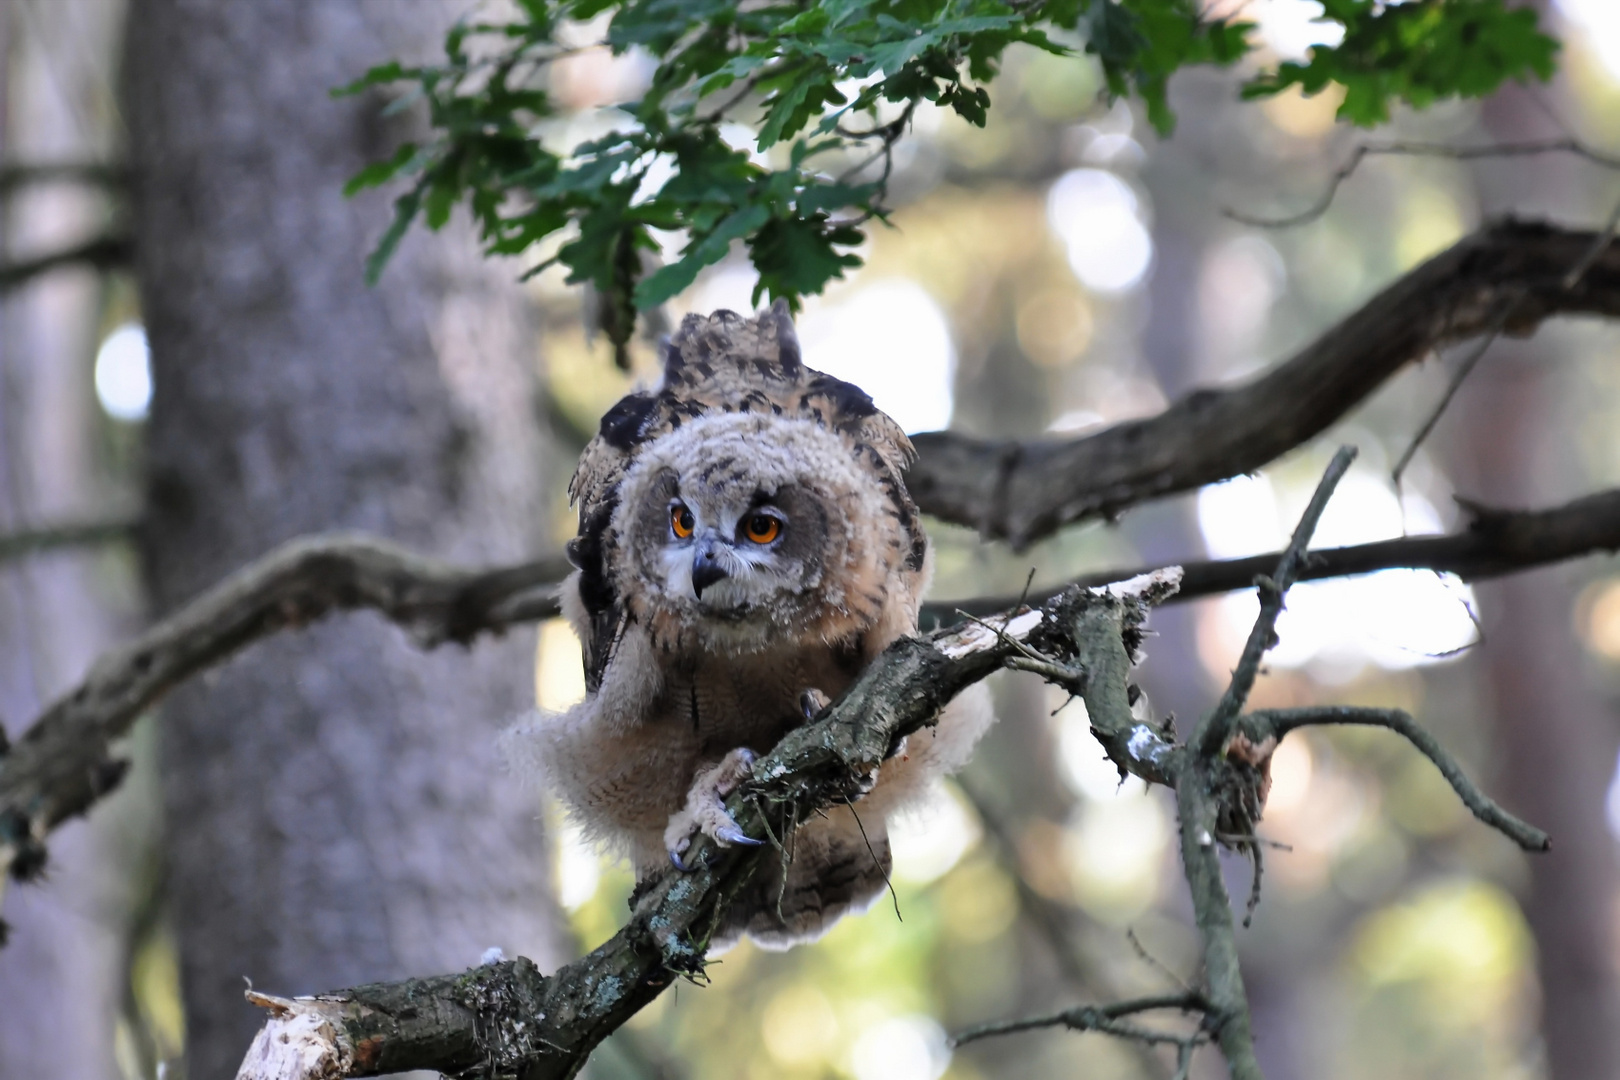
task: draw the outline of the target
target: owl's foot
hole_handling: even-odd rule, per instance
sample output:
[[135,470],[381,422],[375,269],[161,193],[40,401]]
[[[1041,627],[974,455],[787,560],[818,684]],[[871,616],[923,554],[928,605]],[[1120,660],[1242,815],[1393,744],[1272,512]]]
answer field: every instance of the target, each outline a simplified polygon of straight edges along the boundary
[[759,845],[764,841],[748,837],[725,809],[724,801],[750,774],[755,755],[747,747],[739,747],[728,754],[716,765],[698,774],[688,795],[686,806],[671,817],[663,838],[671,860],[678,869],[689,869],[680,857],[689,847],[693,833],[699,832],[712,838],[723,847],[734,844]]

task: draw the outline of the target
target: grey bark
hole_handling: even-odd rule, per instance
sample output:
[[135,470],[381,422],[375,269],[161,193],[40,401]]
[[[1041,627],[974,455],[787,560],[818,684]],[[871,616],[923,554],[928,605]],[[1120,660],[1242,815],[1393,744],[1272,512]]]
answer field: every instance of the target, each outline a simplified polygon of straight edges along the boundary
[[[1614,962],[1613,896],[1620,885],[1620,862],[1605,824],[1604,801],[1619,741],[1614,707],[1601,701],[1582,666],[1571,615],[1580,579],[1564,569],[1523,575],[1479,589],[1487,683],[1494,702],[1492,729],[1506,802],[1558,837],[1554,852],[1530,862],[1529,887],[1520,898],[1536,943],[1543,1051],[1549,1080],[1620,1074],[1620,974]],[[1582,468],[1565,407],[1583,392],[1560,376],[1556,344],[1545,339],[1529,342],[1497,342],[1458,396],[1456,415],[1447,418],[1461,463],[1458,491],[1485,501],[1511,504],[1552,498],[1581,484]],[[1482,212],[1489,214],[1510,206],[1530,213],[1556,213],[1582,206],[1577,174],[1567,161],[1506,163],[1477,171]],[[1487,101],[1482,119],[1494,140],[1508,141],[1553,133],[1540,103],[1523,91],[1510,88]]]
[[[1620,980],[1614,966],[1613,896],[1620,881],[1613,838],[1605,826],[1605,798],[1618,744],[1615,708],[1599,699],[1583,665],[1570,618],[1580,578],[1566,569],[1547,569],[1478,587],[1487,684],[1493,700],[1492,727],[1505,802],[1557,836],[1552,853],[1530,861],[1529,885],[1521,900],[1536,943],[1543,1048],[1550,1080],[1613,1075],[1620,1071]],[[1473,467],[1466,491],[1500,499],[1533,498],[1557,482],[1548,466],[1560,457],[1567,465],[1555,475],[1569,476],[1570,447],[1558,447],[1548,434],[1569,429],[1557,420],[1555,378],[1548,373],[1544,346],[1505,349],[1477,373],[1457,426],[1464,429]]]
[[[130,22],[125,65],[139,274],[154,363],[146,569],[158,612],[167,611],[268,548],[299,533],[341,527],[366,529],[443,558],[487,565],[533,554],[542,547],[541,444],[534,408],[535,335],[511,266],[483,260],[465,228],[409,238],[375,291],[362,284],[361,263],[388,217],[382,198],[342,199],[342,182],[399,136],[374,98],[333,102],[326,91],[385,59],[434,56],[459,5],[401,0],[230,3],[226,0],[138,0]],[[181,948],[191,1076],[229,1075],[261,1019],[242,999],[243,976],[278,994],[468,967],[491,945],[550,964],[558,955],[537,804],[497,764],[495,735],[532,700],[532,639],[527,633],[425,656],[375,616],[356,616],[273,641],[173,696],[162,717],[171,903]]]
[[[117,1076],[113,1031],[119,1010],[132,897],[131,869],[149,850],[150,821],[141,812],[151,793],[134,784],[122,791],[106,815],[65,828],[51,853],[50,875],[36,887],[7,889],[1,916],[13,927],[12,945],[0,953],[0,1080],[60,1076],[107,1080]],[[109,491],[96,452],[98,419],[89,377],[102,296],[96,274],[77,267],[35,279],[0,304],[0,530],[10,532],[52,521],[103,516]],[[6,97],[0,143],[6,160],[105,160],[114,134],[105,77],[114,49],[123,5],[92,0],[8,4],[0,9],[0,80]],[[107,586],[119,580],[102,561],[81,552],[32,557],[0,569],[0,727],[15,736],[50,700],[81,678],[93,659],[127,629],[130,596]],[[76,243],[105,226],[106,196],[94,190],[39,186],[14,193],[2,209],[0,264]]]

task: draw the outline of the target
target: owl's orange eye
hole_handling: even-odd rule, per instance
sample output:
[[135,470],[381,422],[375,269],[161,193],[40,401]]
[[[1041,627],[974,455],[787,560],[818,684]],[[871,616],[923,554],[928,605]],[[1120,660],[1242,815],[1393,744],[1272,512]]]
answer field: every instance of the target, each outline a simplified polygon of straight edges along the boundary
[[670,528],[676,538],[685,539],[692,536],[695,525],[693,516],[687,507],[679,503],[671,507],[670,516]]
[[747,519],[744,528],[744,535],[750,541],[760,544],[766,544],[775,540],[781,531],[781,523],[779,519],[767,514],[754,514]]

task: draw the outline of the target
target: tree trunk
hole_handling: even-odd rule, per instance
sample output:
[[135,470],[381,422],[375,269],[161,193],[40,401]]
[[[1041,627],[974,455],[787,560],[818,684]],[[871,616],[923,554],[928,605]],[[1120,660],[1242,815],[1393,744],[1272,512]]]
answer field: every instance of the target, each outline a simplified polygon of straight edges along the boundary
[[[375,290],[362,283],[362,262],[389,218],[385,198],[343,199],[343,181],[402,135],[375,97],[332,101],[326,92],[385,59],[432,60],[459,5],[408,0],[231,3],[226,0],[137,0],[129,24],[126,70],[139,274],[154,363],[146,569],[157,610],[165,612],[246,561],[300,532],[360,528],[457,561],[498,562],[529,556],[542,548],[542,448],[534,407],[535,339],[513,266],[483,261],[467,229],[409,237]],[[243,980],[288,995],[471,966],[492,945],[549,966],[559,955],[537,804],[498,765],[496,734],[532,700],[532,637],[527,633],[462,651],[419,652],[380,619],[356,615],[261,645],[208,680],[179,690],[164,708],[162,735],[171,900],[182,956],[190,1076],[215,1077],[233,1072],[262,1018],[242,1001]]]
[[[70,825],[51,843],[49,874],[38,883],[6,889],[3,916],[12,929],[10,944],[0,952],[0,1080],[56,1076],[111,1080],[118,1075],[114,1047],[132,902],[131,865],[150,856],[150,793],[137,777],[95,819]],[[89,378],[103,293],[96,271],[72,266],[31,282],[0,303],[0,532],[107,516],[107,479],[97,458],[98,418]],[[55,0],[0,7],[0,80],[6,99],[0,136],[6,164],[106,161],[114,138],[105,78],[114,53],[122,5],[94,0]],[[15,736],[54,698],[78,680],[131,619],[133,582],[96,553],[58,551],[0,567],[0,725]],[[6,261],[77,244],[105,226],[106,197],[92,188],[51,185],[15,191],[5,204],[0,255]]]
[[[1482,584],[1477,591],[1485,638],[1480,650],[1494,702],[1493,729],[1504,805],[1553,835],[1552,851],[1529,859],[1529,888],[1521,900],[1536,943],[1546,1071],[1551,1080],[1620,1075],[1620,976],[1614,961],[1614,899],[1620,880],[1613,839],[1605,827],[1605,798],[1618,744],[1615,711],[1600,700],[1583,666],[1571,616],[1581,571],[1563,566]],[[1558,346],[1544,336],[1528,342],[1497,341],[1457,397],[1457,415],[1445,419],[1465,460],[1458,476],[1458,493],[1492,505],[1515,507],[1549,505],[1584,491],[1584,472],[1564,405],[1583,391],[1560,376]],[[1569,162],[1496,162],[1477,166],[1482,216],[1505,211],[1566,217],[1582,203]],[[1553,134],[1540,101],[1512,86],[1487,100],[1482,119],[1493,138],[1503,143]]]

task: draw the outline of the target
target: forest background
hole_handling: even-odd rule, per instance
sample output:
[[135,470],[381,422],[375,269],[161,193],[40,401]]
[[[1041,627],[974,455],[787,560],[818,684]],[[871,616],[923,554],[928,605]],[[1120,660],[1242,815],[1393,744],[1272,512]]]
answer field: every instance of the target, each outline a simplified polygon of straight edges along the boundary
[[[110,644],[284,538],[332,527],[364,528],[465,563],[494,564],[552,552],[573,530],[561,488],[598,415],[651,369],[651,346],[632,342],[633,373],[620,373],[558,269],[516,285],[522,266],[483,260],[467,223],[407,238],[374,291],[360,269],[389,221],[385,196],[342,197],[347,178],[392,147],[397,121],[325,94],[387,56],[436,56],[456,4],[138,5],[133,19],[113,0],[13,0],[3,7],[4,259],[14,268],[0,311],[0,526],[18,536],[0,570],[0,718],[15,737]],[[1156,412],[1191,388],[1236,381],[1291,353],[1392,280],[1501,212],[1601,224],[1620,196],[1614,172],[1578,155],[1479,160],[1401,154],[1364,160],[1319,218],[1284,230],[1242,223],[1314,205],[1358,144],[1396,138],[1463,146],[1573,137],[1600,151],[1620,138],[1620,20],[1599,0],[1565,0],[1542,16],[1564,45],[1554,83],[1397,115],[1375,136],[1336,122],[1333,94],[1238,101],[1242,71],[1187,70],[1169,85],[1177,133],[1160,139],[1137,104],[1105,101],[1094,64],[1014,49],[984,129],[942,109],[920,111],[895,160],[893,229],[872,228],[862,268],[808,302],[799,326],[809,363],[860,382],[912,432],[947,427],[988,438],[1072,433]],[[132,737],[135,768],[107,804],[55,837],[45,880],[5,892],[11,942],[0,954],[0,1076],[211,1075],[233,1069],[261,1017],[240,999],[241,977],[283,994],[470,966],[492,945],[551,966],[618,926],[630,884],[500,772],[493,738],[533,694],[552,707],[581,692],[577,646],[555,621],[470,649],[423,654],[375,616],[353,615],[262,646],[176,698]],[[1402,706],[1420,716],[1504,802],[1558,837],[1553,854],[1529,858],[1471,820],[1411,748],[1375,733],[1308,733],[1283,744],[1264,834],[1292,848],[1271,857],[1265,897],[1241,943],[1267,1076],[1592,1076],[1616,1067],[1616,673],[1620,668],[1620,578],[1602,557],[1472,587],[1418,570],[1299,588],[1254,703]],[[1038,1033],[947,1054],[944,1032],[1098,996],[1144,991],[1198,972],[1165,792],[1118,784],[1082,721],[1032,675],[996,676],[1000,724],[969,770],[896,843],[898,912],[880,906],[813,947],[775,956],[741,946],[712,969],[713,985],[664,995],[596,1055],[596,1076],[1157,1076],[1151,1059],[1095,1034]],[[1612,326],[1563,321],[1491,347],[1396,490],[1389,473],[1469,350],[1406,372],[1330,432],[1258,474],[1067,532],[1017,555],[942,525],[936,597],[1008,594],[1094,570],[1277,550],[1335,445],[1362,449],[1317,537],[1323,546],[1458,528],[1457,494],[1490,505],[1549,506],[1617,482],[1620,421]],[[1251,592],[1159,611],[1142,679],[1159,712],[1196,715],[1224,681],[1254,615]],[[552,68],[559,142],[601,132],[649,73],[645,60],[585,50]],[[753,274],[735,255],[703,273],[666,313],[752,307]],[[1311,46],[1310,3],[1254,3],[1261,63]],[[187,327],[151,397],[144,335]],[[157,310],[141,310],[130,259],[159,289]]]

